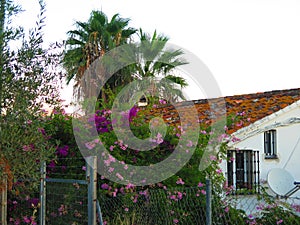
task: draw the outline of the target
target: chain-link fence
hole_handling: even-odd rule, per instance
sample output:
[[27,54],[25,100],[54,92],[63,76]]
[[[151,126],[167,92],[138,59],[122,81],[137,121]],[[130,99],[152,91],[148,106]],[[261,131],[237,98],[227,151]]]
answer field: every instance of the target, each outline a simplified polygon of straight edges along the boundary
[[[45,168],[45,181],[44,188],[41,189],[42,180],[20,180],[14,183],[13,189],[8,193],[7,210],[8,214],[7,219],[7,223],[16,225],[27,224],[45,224],[66,225],[64,224],[77,225],[88,224],[88,185],[86,174],[86,166],[85,161],[81,158],[61,158],[61,159],[48,163]],[[44,196],[44,204],[40,201],[42,196]]]
[[[202,187],[150,188],[137,191],[120,191],[115,195],[104,194],[98,186],[98,199],[99,203],[97,224],[116,225],[198,225],[234,225],[247,224],[252,225],[256,224],[269,225],[283,224],[292,225],[300,224],[300,198],[277,199],[266,194],[246,195],[217,195],[214,191],[214,184],[208,187],[205,183]],[[84,225],[89,224],[88,199],[91,194],[87,187],[86,180],[86,169],[84,161],[72,159],[66,159],[56,163],[55,168],[50,162],[47,166],[46,199],[45,208],[41,207],[39,182],[34,182],[29,180],[16,182],[13,190],[8,194],[8,224],[41,224],[41,210],[45,209],[45,224],[66,225]],[[100,219],[100,207],[103,223]]]
[[205,224],[206,219],[205,210],[205,203],[198,188],[181,188],[183,189],[165,190],[162,189],[158,190],[150,190],[121,195],[114,197],[101,196],[99,199],[102,211],[103,219],[107,224],[183,224]]
[[208,197],[208,191],[207,187],[201,188],[186,188],[161,190],[151,190],[120,195],[115,197],[101,196],[100,200],[103,218],[105,224],[138,225],[153,225],[151,224],[161,225],[168,224],[173,225],[177,224],[188,225],[234,225],[247,224],[252,225],[256,224],[269,225],[284,224],[291,225],[300,224],[299,210],[300,211],[299,199],[294,198],[284,199],[278,199],[264,194],[250,195],[234,195],[220,196],[212,194]]

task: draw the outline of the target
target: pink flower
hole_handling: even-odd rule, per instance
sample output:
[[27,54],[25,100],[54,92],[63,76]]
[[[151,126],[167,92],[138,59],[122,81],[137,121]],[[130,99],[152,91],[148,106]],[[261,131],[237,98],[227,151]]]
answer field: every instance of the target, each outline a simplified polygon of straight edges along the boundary
[[203,187],[205,185],[203,183],[199,182],[198,187]]
[[128,212],[129,210],[129,208],[125,208],[124,211]]
[[113,191],[112,193],[113,197],[116,197],[118,190],[119,189],[115,189],[114,193]]
[[206,193],[206,191],[205,190],[201,190],[201,192],[204,196]]
[[177,200],[176,196],[175,195],[171,195],[170,198],[172,200]]
[[173,219],[174,224],[175,224],[179,223],[179,220],[177,219]]
[[29,218],[26,216],[24,216],[23,219],[24,222],[28,224],[31,222],[30,218]]
[[211,155],[210,158],[210,160],[215,161],[217,160],[217,157],[213,155]]
[[148,196],[148,191],[146,190],[144,191],[140,191],[139,194],[141,195]]
[[240,139],[234,136],[233,136],[231,140],[233,141],[231,142],[239,142],[240,140]]
[[136,186],[130,183],[128,183],[125,188],[128,189],[132,189]]
[[14,225],[19,225],[21,223],[19,218],[17,218],[16,220],[15,218]]
[[241,127],[243,125],[243,121],[241,121],[235,125],[238,127]]
[[221,174],[222,173],[222,169],[217,169],[216,172],[217,174]]
[[282,219],[278,221],[277,220],[276,224],[280,224],[284,222],[283,221]]
[[29,145],[25,145],[21,148],[23,148],[23,151],[27,152],[31,150],[31,147]]
[[190,140],[189,140],[186,146],[188,147],[192,147],[193,146],[193,142]]
[[159,102],[161,104],[166,104],[166,101],[164,99],[160,99]]
[[178,199],[181,200],[183,196],[184,195],[180,192],[177,192]]
[[227,213],[229,212],[229,207],[226,207],[224,211]]
[[108,190],[109,189],[109,185],[105,183],[101,185],[101,188],[105,190]]
[[116,176],[121,180],[123,180],[124,179],[122,175],[118,173],[116,173]]
[[138,195],[136,195],[135,197],[134,195],[133,202],[136,203],[138,199]]
[[182,186],[185,182],[181,179],[183,178],[178,178],[178,181],[177,179],[176,184],[181,184]]
[[95,147],[95,143],[93,142],[89,142],[85,143],[85,146],[90,150],[91,150]]

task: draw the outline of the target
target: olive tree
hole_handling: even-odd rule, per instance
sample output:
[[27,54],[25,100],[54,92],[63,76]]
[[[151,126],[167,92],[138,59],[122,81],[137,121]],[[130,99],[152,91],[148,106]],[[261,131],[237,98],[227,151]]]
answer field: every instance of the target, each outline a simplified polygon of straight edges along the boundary
[[0,178],[5,173],[16,179],[24,179],[38,177],[39,162],[46,159],[54,153],[54,146],[49,145],[47,135],[43,129],[43,122],[46,118],[43,108],[51,106],[56,107],[59,103],[59,89],[62,77],[62,73],[58,68],[60,57],[60,49],[57,43],[46,48],[44,46],[42,29],[44,25],[45,3],[41,0],[39,1],[40,7],[40,12],[37,19],[36,26],[30,30],[28,35],[21,26],[14,28],[12,22],[15,15],[21,13],[20,6],[15,6],[11,0],[1,0],[0,31],[0,139]]

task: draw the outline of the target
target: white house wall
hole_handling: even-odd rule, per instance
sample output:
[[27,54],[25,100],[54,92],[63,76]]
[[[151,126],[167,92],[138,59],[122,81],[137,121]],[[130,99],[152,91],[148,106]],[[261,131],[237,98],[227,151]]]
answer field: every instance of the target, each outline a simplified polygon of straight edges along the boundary
[[[250,125],[249,127],[235,133],[235,137],[241,138],[240,142],[231,145],[230,148],[235,149],[243,149],[258,150],[260,153],[260,178],[263,184],[266,180],[268,171],[273,168],[284,168],[291,173],[295,180],[300,181],[300,112],[300,108],[298,105],[295,107],[290,107],[281,111],[277,114],[273,114],[267,118],[260,120],[258,123]],[[275,129],[277,132],[277,153],[278,159],[265,159],[264,150],[264,132],[269,128]],[[221,163],[222,171],[226,171],[226,163]],[[300,190],[296,195],[300,197]]]

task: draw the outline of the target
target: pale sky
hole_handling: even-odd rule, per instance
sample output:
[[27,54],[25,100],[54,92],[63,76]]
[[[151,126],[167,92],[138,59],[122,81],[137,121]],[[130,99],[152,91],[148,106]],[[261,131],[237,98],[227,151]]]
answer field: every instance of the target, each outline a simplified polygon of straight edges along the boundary
[[[211,71],[219,86],[223,96],[259,92],[281,89],[298,88],[300,85],[300,1],[296,0],[189,0],[182,1],[154,0],[149,1],[135,0],[120,1],[116,0],[47,0],[47,22],[44,30],[46,42],[52,42],[66,39],[66,32],[74,28],[74,20],[86,21],[93,9],[101,9],[110,19],[113,14],[118,13],[123,17],[131,19],[130,26],[151,32],[155,29],[160,33],[164,34],[170,38],[170,42],[190,51],[203,61]],[[38,0],[18,0],[27,12],[20,16],[20,24],[33,24],[37,13]],[[194,90],[190,94],[192,99],[201,98],[201,91]]]

